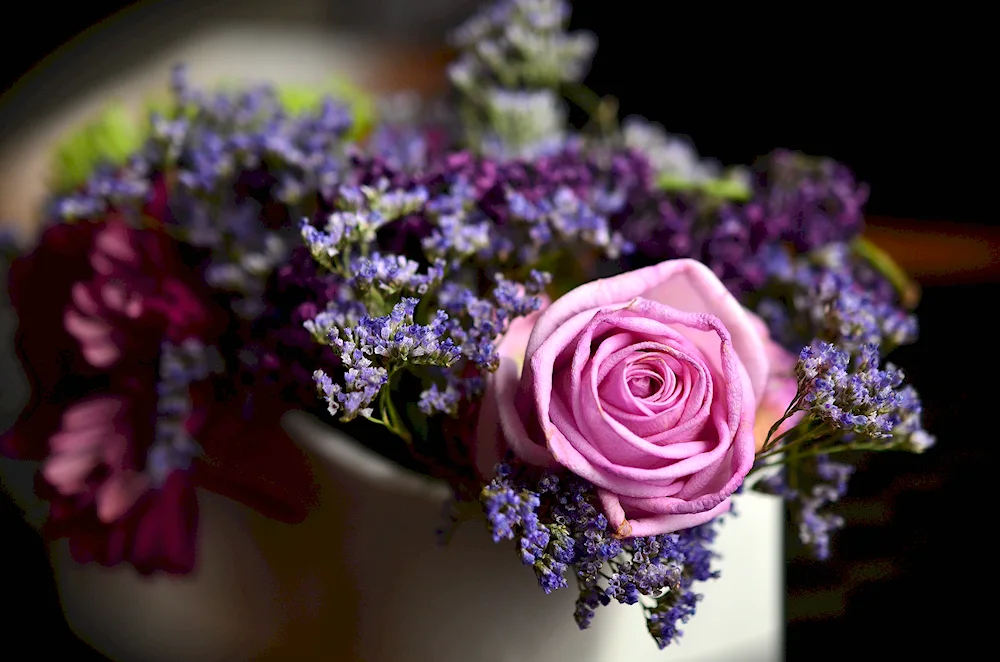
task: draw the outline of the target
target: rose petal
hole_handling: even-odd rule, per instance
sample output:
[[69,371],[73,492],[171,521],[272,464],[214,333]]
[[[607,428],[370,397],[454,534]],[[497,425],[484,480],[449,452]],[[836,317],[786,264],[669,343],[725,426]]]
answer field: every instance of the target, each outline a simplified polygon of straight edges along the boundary
[[762,393],[767,380],[768,368],[763,341],[754,322],[746,311],[711,271],[708,267],[694,260],[681,259],[667,261],[607,279],[601,279],[582,285],[554,302],[538,320],[531,335],[526,352],[527,356],[533,356],[541,344],[554,334],[567,322],[584,311],[626,304],[637,296],[649,299],[688,313],[708,313],[716,316],[729,331],[736,353],[745,364],[755,394]]
[[552,466],[553,459],[549,451],[532,440],[525,428],[519,413],[515,406],[515,393],[520,384],[517,366],[511,359],[502,359],[499,366],[493,377],[493,382],[496,388],[496,402],[498,414],[505,441],[518,457],[531,464],[539,466]]
[[686,513],[651,515],[642,515],[626,519],[624,510],[617,496],[602,489],[599,493],[604,511],[612,527],[619,532],[621,537],[637,537],[666,534],[694,527],[707,522],[727,512],[731,506],[731,499],[727,498],[709,510],[696,513]]

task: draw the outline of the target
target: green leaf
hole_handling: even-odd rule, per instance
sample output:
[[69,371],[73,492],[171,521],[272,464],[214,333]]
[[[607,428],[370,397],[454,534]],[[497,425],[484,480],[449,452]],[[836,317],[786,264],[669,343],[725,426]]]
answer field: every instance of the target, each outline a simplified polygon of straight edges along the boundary
[[116,166],[124,164],[127,158],[141,146],[147,135],[133,113],[123,104],[112,102],[98,116],[62,141],[56,148],[53,155],[53,183],[57,190],[69,190],[83,184],[97,166],[104,164]]
[[859,236],[852,241],[851,248],[854,253],[869,263],[873,268],[890,282],[896,290],[904,306],[912,310],[919,301],[921,294],[919,285],[893,260],[891,256],[866,238]]
[[376,106],[373,97],[345,79],[334,79],[327,83],[315,86],[297,84],[277,86],[277,96],[279,102],[290,115],[297,115],[317,110],[325,97],[332,97],[347,103],[354,120],[353,126],[347,137],[351,140],[360,139],[370,131],[376,119]]
[[669,192],[680,192],[693,191],[698,188],[696,182],[671,175],[661,175],[657,181],[658,187],[662,190]]
[[751,196],[751,191],[743,182],[738,179],[730,177],[701,181],[694,181],[672,175],[660,175],[657,184],[660,189],[667,192],[699,192],[710,197],[725,200],[740,202],[749,200]]
[[702,182],[700,187],[702,191],[711,196],[733,201],[746,201],[750,199],[751,195],[750,189],[742,182],[736,179],[718,179]]

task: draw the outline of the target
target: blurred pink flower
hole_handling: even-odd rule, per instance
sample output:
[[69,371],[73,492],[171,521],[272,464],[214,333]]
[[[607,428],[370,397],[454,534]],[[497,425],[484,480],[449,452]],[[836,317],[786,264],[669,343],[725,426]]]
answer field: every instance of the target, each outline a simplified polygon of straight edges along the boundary
[[210,348],[223,340],[231,320],[226,309],[214,301],[196,271],[182,261],[176,243],[160,228],[135,229],[116,216],[106,220],[55,225],[45,231],[37,248],[12,265],[9,290],[18,317],[17,350],[32,387],[32,398],[13,428],[0,440],[5,454],[42,461],[38,484],[39,493],[52,501],[46,533],[54,537],[68,537],[74,558],[110,565],[129,562],[141,572],[189,572],[194,566],[197,523],[196,485],[230,496],[273,516],[293,521],[303,518],[313,498],[311,474],[306,459],[277,424],[283,409],[263,396],[252,410],[244,410],[241,390],[221,378],[205,377],[186,386],[190,407],[181,411],[178,423],[202,451],[192,462],[159,467],[150,453],[156,441],[162,346],[193,341]]

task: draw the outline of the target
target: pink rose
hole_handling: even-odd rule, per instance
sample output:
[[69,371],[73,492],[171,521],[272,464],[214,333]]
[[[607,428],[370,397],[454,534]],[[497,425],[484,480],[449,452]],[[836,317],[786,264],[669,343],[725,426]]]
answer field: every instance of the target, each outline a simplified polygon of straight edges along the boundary
[[738,488],[754,462],[754,412],[768,382],[770,367],[765,345],[766,333],[706,266],[693,260],[675,260],[583,285],[554,302],[538,316],[526,348],[523,374],[513,356],[501,347],[501,365],[489,382],[478,429],[480,470],[491,452],[506,446],[523,461],[543,467],[562,466],[596,485],[608,519],[622,537],[660,534],[696,526],[730,509],[729,496]]
[[188,387],[191,409],[181,423],[201,451],[189,458],[155,455],[160,348],[165,340],[176,344],[192,337],[211,347],[224,339],[231,318],[205,288],[202,276],[183,261],[174,240],[160,228],[133,229],[120,217],[53,225],[44,232],[34,250],[17,259],[11,267],[8,290],[18,321],[15,346],[32,388],[32,398],[14,426],[0,437],[0,453],[41,462],[37,493],[51,504],[44,532],[51,538],[66,537],[75,560],[110,565],[129,562],[142,574],[157,572],[188,573],[194,568],[198,513],[196,486],[230,497],[277,519],[293,522],[304,520],[316,496],[308,459],[279,426],[286,406],[262,387],[254,390],[254,408],[243,409],[246,393],[227,376],[193,382]]

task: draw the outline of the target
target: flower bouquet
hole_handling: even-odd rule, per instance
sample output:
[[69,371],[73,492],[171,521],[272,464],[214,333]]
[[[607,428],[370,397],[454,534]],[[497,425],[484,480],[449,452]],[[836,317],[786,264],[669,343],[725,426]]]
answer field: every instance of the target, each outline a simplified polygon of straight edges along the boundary
[[[397,465],[445,483],[453,496],[443,544],[458,521],[475,520],[536,578],[539,592],[576,595],[572,619],[585,630],[611,602],[632,605],[660,649],[676,641],[699,605],[699,586],[726,572],[712,548],[717,529],[748,489],[783,499],[804,543],[823,559],[840,520],[828,507],[844,494],[858,452],[925,450],[934,440],[921,426],[920,400],[884,355],[916,337],[915,288],[890,259],[861,237],[866,189],[834,161],[778,150],[748,167],[727,168],[700,158],[688,142],[637,116],[618,122],[613,104],[580,85],[596,46],[592,34],[567,32],[568,4],[557,0],[502,0],[456,30],[447,99],[369,104],[360,95],[262,86],[214,92],[193,87],[177,68],[170,103],[153,109],[141,125],[112,114],[67,141],[41,237],[12,260],[7,288],[17,317],[16,350],[31,387],[31,400],[2,442],[6,455],[40,461],[37,493],[50,504],[44,534],[67,539],[75,561],[128,566],[145,575],[193,573],[199,568],[199,504],[195,488],[232,498],[277,521],[300,522],[323,503],[312,459],[281,427],[288,412],[307,412]],[[569,128],[566,99],[589,113],[585,127]]]

